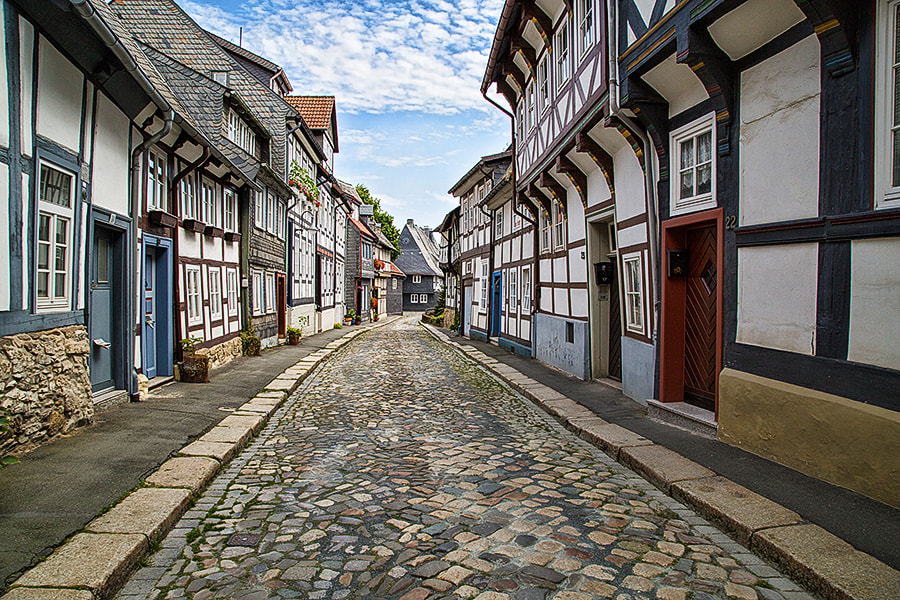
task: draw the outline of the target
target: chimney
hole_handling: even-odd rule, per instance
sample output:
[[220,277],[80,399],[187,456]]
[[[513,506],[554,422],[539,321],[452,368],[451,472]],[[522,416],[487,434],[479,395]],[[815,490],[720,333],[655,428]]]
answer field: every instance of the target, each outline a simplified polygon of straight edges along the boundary
[[408,219],[407,220],[407,225],[413,226],[414,224],[414,219],[410,219],[412,218]]

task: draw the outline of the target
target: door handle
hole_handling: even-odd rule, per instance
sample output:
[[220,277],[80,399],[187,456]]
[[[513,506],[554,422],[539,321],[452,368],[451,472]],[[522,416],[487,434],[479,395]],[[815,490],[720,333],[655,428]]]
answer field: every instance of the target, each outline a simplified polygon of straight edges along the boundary
[[148,326],[152,328],[155,328],[155,320],[150,317],[146,317],[146,319],[145,321]]
[[93,340],[92,341],[94,345],[108,350],[109,349],[111,348],[111,344],[112,343],[104,341],[102,338],[98,338]]

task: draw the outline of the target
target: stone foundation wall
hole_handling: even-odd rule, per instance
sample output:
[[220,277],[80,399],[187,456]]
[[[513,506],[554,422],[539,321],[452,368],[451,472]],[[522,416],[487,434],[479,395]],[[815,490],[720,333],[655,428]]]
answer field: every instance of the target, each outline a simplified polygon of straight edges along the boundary
[[456,314],[456,310],[452,308],[445,307],[444,311],[443,322],[443,326],[448,329],[452,329],[454,322]]
[[198,350],[198,354],[206,355],[210,357],[210,370],[224,365],[242,354],[241,339],[237,337],[212,347]]
[[12,435],[0,440],[0,454],[26,451],[55,436],[93,422],[94,410],[88,366],[90,346],[86,330],[82,325],[63,328],[0,338],[0,404],[9,410],[13,430]]

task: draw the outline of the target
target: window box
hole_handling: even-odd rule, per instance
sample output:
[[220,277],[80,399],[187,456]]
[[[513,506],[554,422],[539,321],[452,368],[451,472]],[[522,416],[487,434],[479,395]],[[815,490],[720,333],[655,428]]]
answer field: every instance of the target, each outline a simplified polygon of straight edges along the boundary
[[211,225],[206,225],[203,231],[204,235],[212,237],[223,237],[224,233],[224,229]]
[[224,237],[225,241],[230,242],[239,242],[241,238],[241,234],[236,232],[225,232]]
[[203,233],[206,227],[204,223],[196,219],[182,219],[182,227],[187,230],[197,233]]
[[173,228],[177,225],[177,217],[161,209],[151,208],[148,212],[148,219],[151,225]]

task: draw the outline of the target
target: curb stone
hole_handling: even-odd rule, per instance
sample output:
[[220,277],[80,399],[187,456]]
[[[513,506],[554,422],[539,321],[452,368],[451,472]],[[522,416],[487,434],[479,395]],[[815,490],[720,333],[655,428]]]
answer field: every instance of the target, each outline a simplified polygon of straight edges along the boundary
[[729,480],[676,453],[618,425],[608,423],[563,394],[530,379],[512,367],[489,357],[472,346],[461,344],[429,324],[419,323],[430,335],[463,356],[477,363],[552,416],[579,437],[599,447],[614,460],[635,471],[661,490],[721,527],[738,541],[774,563],[812,591],[829,600],[894,600],[900,597],[900,572],[815,525],[802,522],[800,515]]
[[150,553],[151,543],[163,538],[190,506],[193,498],[206,488],[222,467],[236,455],[264,426],[270,417],[299,386],[313,370],[334,352],[368,331],[395,322],[396,316],[351,331],[301,359],[278,375],[257,394],[198,439],[186,445],[178,452],[179,456],[165,462],[144,481],[152,487],[139,487],[54,550],[47,559],[26,571],[12,584],[0,600],[108,600],[118,592],[143,558]]

